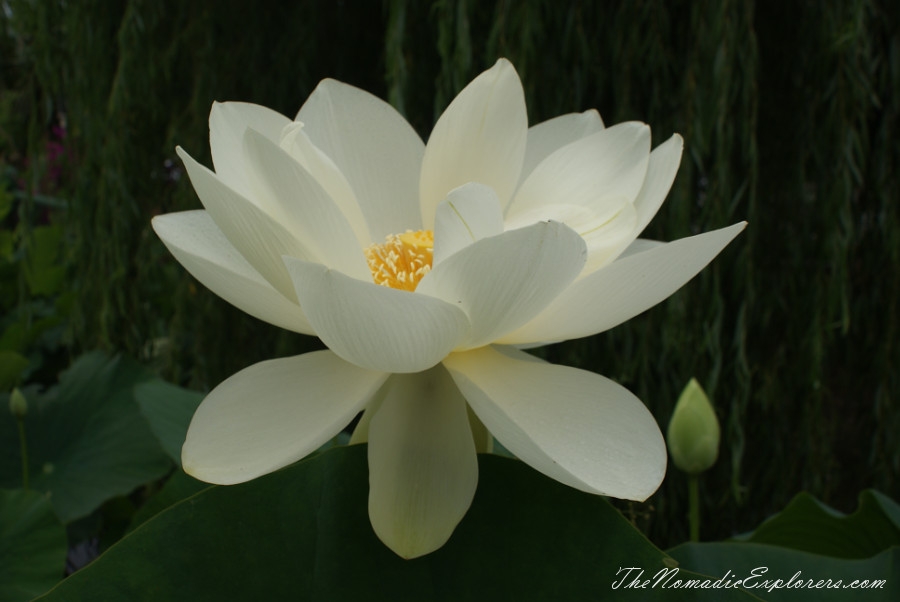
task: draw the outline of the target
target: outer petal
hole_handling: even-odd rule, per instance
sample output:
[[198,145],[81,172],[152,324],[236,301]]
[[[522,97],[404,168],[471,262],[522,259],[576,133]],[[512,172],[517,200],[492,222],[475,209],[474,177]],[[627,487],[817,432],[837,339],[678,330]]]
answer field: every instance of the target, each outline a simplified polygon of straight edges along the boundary
[[397,554],[405,558],[421,556],[440,548],[448,539],[468,509],[474,496],[478,475],[476,452],[467,415],[466,402],[443,367],[437,366],[424,373],[392,376],[386,397],[370,422],[368,452],[370,482],[369,505],[370,520],[378,537]]
[[623,259],[628,256],[637,254],[655,248],[666,245],[665,242],[647,239],[637,238],[619,255],[619,259]]
[[528,131],[526,150],[520,182],[524,180],[534,169],[543,160],[558,149],[584,137],[602,130],[604,125],[597,110],[592,109],[581,113],[574,113],[558,116],[531,127]]
[[258,105],[239,102],[230,102],[224,103],[214,102],[209,116],[211,154],[216,171],[222,181],[242,195],[251,198],[246,164],[243,154],[243,136],[247,128],[255,129],[271,140],[278,141],[282,128],[290,123],[290,119],[271,109]]
[[291,301],[297,301],[294,288],[281,259],[283,255],[312,260],[316,259],[312,250],[305,246],[270,215],[223,183],[217,175],[198,163],[179,147],[175,150],[183,160],[192,183],[201,201],[218,227],[237,250],[272,286]]
[[294,281],[299,300],[318,335],[328,347],[345,360],[369,369],[401,373],[422,371],[435,365],[467,336],[468,322],[463,311],[444,301],[423,295],[393,289],[354,279],[320,265],[285,257],[286,265]]
[[580,139],[555,151],[537,166],[522,184],[507,212],[510,218],[521,212],[548,204],[565,203],[585,206],[596,212],[598,221],[605,222],[619,211],[623,203],[632,201],[640,191],[646,174],[650,151],[650,130],[646,124],[631,122],[617,125]]
[[239,253],[215,224],[206,211],[190,211],[157,216],[152,219],[153,228],[176,259],[199,281],[217,295],[248,314],[272,324],[296,332],[315,335],[313,330],[299,306],[275,290]]
[[652,415],[638,399],[623,387],[597,374],[568,367],[531,361],[526,353],[509,348],[501,350],[487,347],[449,356],[443,363],[477,415],[500,442],[518,457],[539,471],[563,483],[584,491],[627,499],[644,500],[656,490],[664,477],[667,458],[664,440]]
[[357,88],[327,78],[321,82],[300,110],[296,119],[304,123],[304,129],[312,142],[331,159],[350,184],[368,224],[372,240],[381,241],[388,235],[411,229],[421,229],[418,207],[419,171],[425,146],[414,130],[392,106],[374,96]]
[[493,188],[504,208],[509,201],[518,182],[525,150],[527,131],[527,116],[523,90],[515,69],[507,60],[501,59],[489,70],[484,72],[467,85],[451,103],[436,123],[428,142],[422,164],[420,191],[423,222],[426,227],[432,225],[436,208],[452,189],[469,182],[479,182]]
[[499,343],[520,345],[540,341],[558,341],[588,336],[611,328],[641,313],[671,295],[701,270],[746,226],[746,221],[729,227],[686,238],[623,257],[577,281],[560,295],[536,318],[521,328],[499,339]]
[[433,265],[437,265],[447,257],[478,240],[501,233],[504,228],[502,212],[496,193],[490,187],[473,182],[459,187],[450,192],[445,200],[439,204],[435,218],[434,235]]
[[244,137],[246,160],[253,169],[253,185],[261,195],[267,195],[275,199],[285,220],[282,224],[311,248],[322,263],[359,279],[371,279],[371,274],[356,237],[346,218],[315,178],[275,143],[249,128]]
[[299,459],[316,449],[340,431],[358,413],[389,375],[366,370],[345,362],[328,350],[298,356],[261,362],[238,372],[219,385],[204,399],[192,419],[182,453],[182,460],[185,471],[201,480],[221,484],[232,484],[246,481],[278,469]]
[[[465,311],[472,326],[469,337],[457,349],[481,346],[524,324],[544,308],[573,281],[583,267],[586,255],[585,241],[567,226],[556,222],[540,222],[534,225],[477,241],[438,264],[420,282],[416,293],[437,297]],[[310,315],[311,323],[320,330]]]
[[669,192],[681,162],[683,147],[683,138],[675,133],[671,138],[653,150],[650,155],[646,177],[640,192],[634,202],[638,217],[638,221],[635,231],[635,237],[642,232],[653,218]]

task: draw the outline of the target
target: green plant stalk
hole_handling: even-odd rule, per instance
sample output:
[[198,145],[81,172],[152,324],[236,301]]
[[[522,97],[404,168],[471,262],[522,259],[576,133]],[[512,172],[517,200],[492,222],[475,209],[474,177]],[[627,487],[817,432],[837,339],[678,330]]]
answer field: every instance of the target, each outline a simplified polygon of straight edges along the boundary
[[29,487],[28,455],[24,421],[24,417],[17,417],[18,433],[19,433],[22,468],[22,473],[23,489],[27,491]]
[[688,493],[689,499],[689,518],[690,540],[693,542],[699,542],[699,526],[700,522],[699,501],[699,475],[691,473],[688,477],[689,489]]

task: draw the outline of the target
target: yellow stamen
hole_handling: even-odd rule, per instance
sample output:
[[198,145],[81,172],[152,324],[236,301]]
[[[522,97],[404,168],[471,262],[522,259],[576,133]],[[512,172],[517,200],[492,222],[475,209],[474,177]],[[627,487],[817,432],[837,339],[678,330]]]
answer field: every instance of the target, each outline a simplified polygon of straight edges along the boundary
[[420,280],[431,270],[433,255],[433,232],[429,230],[416,231],[408,230],[404,234],[388,235],[383,244],[373,244],[364,250],[375,284],[408,291],[414,291]]

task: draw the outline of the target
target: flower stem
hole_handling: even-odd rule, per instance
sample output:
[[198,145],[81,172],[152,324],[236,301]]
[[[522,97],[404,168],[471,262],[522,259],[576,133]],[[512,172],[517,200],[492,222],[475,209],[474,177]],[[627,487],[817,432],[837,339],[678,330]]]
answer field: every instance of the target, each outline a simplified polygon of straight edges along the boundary
[[699,502],[699,475],[695,474],[688,475],[689,483],[689,518],[690,538],[692,542],[699,542],[699,525],[700,521]]
[[28,459],[27,444],[25,431],[24,418],[20,416],[17,418],[18,432],[20,441],[20,445],[22,468],[22,473],[23,489],[27,491],[29,488],[29,480]]

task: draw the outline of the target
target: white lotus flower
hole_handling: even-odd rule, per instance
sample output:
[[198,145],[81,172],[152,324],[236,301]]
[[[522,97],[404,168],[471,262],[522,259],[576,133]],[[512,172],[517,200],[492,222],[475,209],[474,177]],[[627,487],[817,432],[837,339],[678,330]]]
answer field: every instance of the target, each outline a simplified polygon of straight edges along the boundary
[[184,470],[204,481],[223,484],[244,482],[299,460],[329,440],[364,410],[352,442],[368,441],[370,520],[378,537],[402,557],[418,557],[442,546],[470,506],[477,483],[476,451],[489,449],[492,435],[523,461],[558,481],[587,492],[643,501],[658,488],[666,469],[666,444],[652,415],[630,391],[595,373],[542,362],[519,349],[608,330],[665,299],[701,270],[743,228],[741,224],[665,244],[636,239],[667,195],[681,159],[682,141],[677,134],[651,152],[649,126],[634,122],[605,128],[596,111],[564,115],[528,129],[522,86],[512,64],[502,59],[468,85],[440,117],[426,145],[394,108],[364,91],[333,80],[322,81],[293,120],[260,106],[240,103],[214,104],[209,120],[214,173],[178,149],[205,210],[156,216],[152,226],[178,261],[213,292],[248,313],[277,326],[322,338],[329,350],[255,364],[225,380],[206,397],[193,418],[183,450]]

